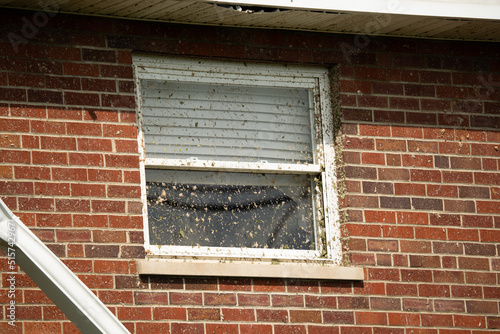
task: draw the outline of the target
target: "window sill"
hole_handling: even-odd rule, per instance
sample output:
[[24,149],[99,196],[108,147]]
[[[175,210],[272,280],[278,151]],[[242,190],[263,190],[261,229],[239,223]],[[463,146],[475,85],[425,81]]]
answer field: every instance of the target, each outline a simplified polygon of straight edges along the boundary
[[324,262],[306,263],[294,263],[286,262],[278,263],[265,261],[259,262],[233,261],[221,262],[217,260],[187,260],[165,259],[147,259],[136,261],[138,273],[144,275],[162,275],[185,276],[214,276],[237,277],[246,277],[250,278],[259,277],[286,278],[311,279],[334,280],[364,280],[364,274],[363,268],[355,267],[341,267],[329,265]]

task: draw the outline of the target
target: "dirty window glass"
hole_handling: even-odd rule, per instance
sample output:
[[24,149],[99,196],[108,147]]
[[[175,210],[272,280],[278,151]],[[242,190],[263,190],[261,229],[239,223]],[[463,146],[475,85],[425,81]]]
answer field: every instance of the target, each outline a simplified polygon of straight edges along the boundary
[[311,180],[309,176],[240,173],[160,171],[148,170],[149,180],[157,180],[146,184],[150,239],[151,245],[159,245],[262,248],[312,250],[316,248],[312,198],[311,193]]

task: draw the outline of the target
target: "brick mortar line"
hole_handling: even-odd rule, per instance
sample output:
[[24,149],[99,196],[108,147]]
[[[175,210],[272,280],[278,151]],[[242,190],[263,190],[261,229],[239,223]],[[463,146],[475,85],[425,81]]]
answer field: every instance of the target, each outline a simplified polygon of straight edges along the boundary
[[[442,182],[430,181],[422,181],[402,180],[394,180],[372,179],[350,178],[349,177],[348,181],[367,181],[375,183],[389,183],[412,184],[424,184],[448,186],[449,185],[455,185],[458,187],[463,186],[474,187],[484,187],[489,188],[497,186],[500,186],[500,185],[486,184],[471,182],[473,183],[466,183],[448,182],[440,181]],[[499,199],[484,198],[470,197],[446,197],[442,196],[418,195],[407,195],[385,194],[378,194],[359,192],[349,192],[348,190],[347,194],[364,194],[368,196],[372,195],[378,197],[392,197],[396,196],[401,197],[421,197],[435,199],[452,199],[475,200],[480,200],[478,201],[486,200],[495,201]],[[493,172],[490,174],[499,174]],[[400,209],[403,210],[409,210],[407,209]]]

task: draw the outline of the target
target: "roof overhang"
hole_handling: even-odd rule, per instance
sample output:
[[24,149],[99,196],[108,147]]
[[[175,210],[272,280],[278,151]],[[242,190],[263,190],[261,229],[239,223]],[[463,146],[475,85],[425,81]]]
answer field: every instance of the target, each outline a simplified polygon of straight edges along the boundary
[[420,38],[486,41],[500,41],[500,0],[358,0],[354,1],[336,0],[169,0],[106,0],[49,0],[45,1],[27,0],[0,0],[0,7],[44,11],[51,11],[74,14],[177,23],[272,29],[281,29],[323,32]]

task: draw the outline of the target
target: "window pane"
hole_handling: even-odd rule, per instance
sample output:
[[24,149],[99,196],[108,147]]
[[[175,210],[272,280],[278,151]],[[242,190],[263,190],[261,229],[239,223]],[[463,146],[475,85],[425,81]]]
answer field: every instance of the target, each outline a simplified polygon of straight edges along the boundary
[[147,198],[150,241],[151,245],[201,246],[214,247],[237,247],[312,250],[316,249],[316,244],[311,187],[311,176],[298,175],[204,172],[192,171],[147,170]]
[[262,160],[279,163],[313,163],[310,90],[306,88],[289,88],[265,86],[244,86],[171,81],[143,80],[141,84],[142,94],[142,115],[146,149],[146,157],[151,158],[186,159],[193,157],[203,160],[258,162]]

